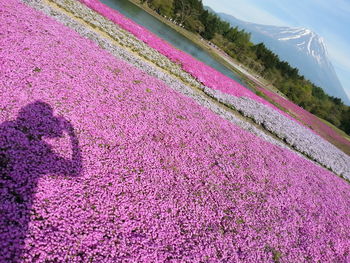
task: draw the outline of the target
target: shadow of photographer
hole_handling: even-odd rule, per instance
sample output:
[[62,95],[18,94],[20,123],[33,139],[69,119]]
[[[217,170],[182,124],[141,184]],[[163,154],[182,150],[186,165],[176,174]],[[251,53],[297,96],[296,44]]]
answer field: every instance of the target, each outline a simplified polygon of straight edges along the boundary
[[[43,176],[51,174],[74,177],[79,176],[82,171],[82,159],[78,139],[70,122],[61,117],[54,116],[51,106],[46,103],[39,101],[27,105],[20,110],[16,120],[4,122],[0,126],[0,262],[19,262],[22,256],[24,243],[28,229],[28,225],[30,221],[30,214],[33,202],[33,196],[36,191],[38,180]],[[72,155],[71,159],[67,159],[53,152],[52,147],[42,139],[49,138],[58,138],[63,137],[65,133],[69,135],[72,149]]]

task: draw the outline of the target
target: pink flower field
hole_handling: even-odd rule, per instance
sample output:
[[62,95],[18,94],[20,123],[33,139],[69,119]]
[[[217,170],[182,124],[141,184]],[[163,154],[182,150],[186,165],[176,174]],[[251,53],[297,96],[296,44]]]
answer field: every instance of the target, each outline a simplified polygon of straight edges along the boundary
[[161,81],[119,60],[70,29],[16,0],[0,0],[0,262],[323,262],[350,262],[350,184],[332,173],[298,156],[290,151],[271,144],[241,129],[168,87]]
[[97,0],[78,0],[81,2],[110,20],[122,28],[133,34],[135,36],[140,40],[144,42],[174,62],[182,66],[183,70],[189,73],[200,82],[209,87],[237,97],[247,97],[269,106],[273,108],[282,114],[290,118],[290,116],[281,111],[276,107],[260,97],[242,85],[202,62],[194,58],[188,54],[176,48],[153,33],[124,16],[117,11],[109,7]]
[[266,89],[260,87],[256,87],[267,96],[272,99],[280,105],[294,114],[303,123],[312,128],[321,136],[329,140],[335,140],[341,144],[346,145],[346,147],[350,148],[350,141],[341,136],[333,129],[329,126],[324,123],[320,120],[314,115],[295,104],[272,92]]

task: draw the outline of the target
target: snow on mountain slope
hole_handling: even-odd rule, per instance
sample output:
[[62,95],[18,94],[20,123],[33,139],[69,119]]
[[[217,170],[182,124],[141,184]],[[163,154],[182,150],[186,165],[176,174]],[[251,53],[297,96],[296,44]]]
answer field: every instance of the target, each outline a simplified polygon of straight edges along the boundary
[[261,32],[271,37],[280,41],[285,42],[296,47],[301,51],[312,57],[317,60],[320,65],[325,64],[329,65],[328,55],[327,51],[326,46],[322,37],[318,36],[317,34],[306,28],[292,28],[286,27],[264,26],[255,26],[256,28],[261,30]]
[[296,28],[281,26],[262,25],[243,21],[238,19],[233,16],[223,13],[217,13],[221,18],[232,25],[251,33],[252,41],[255,43],[263,42],[266,46],[278,55],[281,59],[286,61],[294,67],[298,68],[300,73],[315,84],[319,86],[328,94],[342,99],[345,104],[350,105],[350,101],[341,84],[330,60],[325,43],[324,39],[309,29],[305,28]]

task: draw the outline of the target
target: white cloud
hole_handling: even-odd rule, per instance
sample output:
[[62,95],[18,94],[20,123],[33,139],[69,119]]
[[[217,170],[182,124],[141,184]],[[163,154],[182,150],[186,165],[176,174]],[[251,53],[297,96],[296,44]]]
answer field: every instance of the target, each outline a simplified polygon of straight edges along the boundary
[[220,12],[225,12],[226,14],[230,14],[244,21],[263,24],[271,25],[284,26],[288,26],[285,21],[282,20],[268,12],[259,8],[254,4],[250,3],[246,0],[243,5],[241,0],[220,0],[222,1],[214,0],[203,0],[203,4],[212,7],[215,11]]

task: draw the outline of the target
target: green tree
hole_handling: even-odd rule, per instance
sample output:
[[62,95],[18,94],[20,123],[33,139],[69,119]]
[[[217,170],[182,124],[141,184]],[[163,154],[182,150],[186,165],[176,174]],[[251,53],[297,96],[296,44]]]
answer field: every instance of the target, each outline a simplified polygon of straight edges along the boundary
[[178,23],[183,24],[191,17],[197,19],[203,10],[202,2],[197,0],[174,0],[173,3],[173,8],[175,17]]
[[163,0],[153,0],[149,2],[149,6],[153,9],[158,13],[166,16],[171,17],[173,16],[173,1],[171,0],[167,1]]

